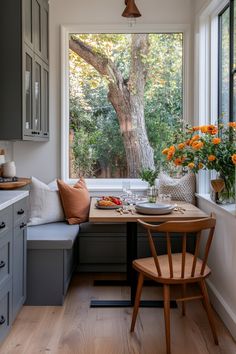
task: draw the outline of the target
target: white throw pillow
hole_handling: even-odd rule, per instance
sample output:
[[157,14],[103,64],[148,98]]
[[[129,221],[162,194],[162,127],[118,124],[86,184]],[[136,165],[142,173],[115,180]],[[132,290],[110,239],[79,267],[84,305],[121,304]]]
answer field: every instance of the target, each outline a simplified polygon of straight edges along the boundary
[[195,176],[193,173],[189,173],[180,178],[173,178],[168,175],[164,173],[160,173],[159,178],[158,193],[161,194],[170,194],[172,199],[175,200],[184,201],[193,204],[195,204],[195,193],[196,183]]
[[30,226],[49,223],[53,222],[64,221],[65,219],[63,209],[61,203],[59,192],[55,190],[51,190],[48,185],[47,185],[36,178],[32,176],[32,181],[31,186],[29,202],[30,206],[29,211],[29,221],[28,225]]

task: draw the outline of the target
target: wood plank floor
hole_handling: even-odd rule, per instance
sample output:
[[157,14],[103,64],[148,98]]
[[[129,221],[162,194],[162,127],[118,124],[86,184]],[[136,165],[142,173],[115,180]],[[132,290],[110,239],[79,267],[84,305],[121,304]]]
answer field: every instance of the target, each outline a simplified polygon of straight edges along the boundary
[[[64,307],[33,307],[25,306],[19,314],[10,333],[0,348],[0,354],[35,354],[39,353],[52,354],[165,354],[165,345],[163,309],[140,309],[136,326],[135,332],[131,335],[129,331],[132,309],[89,309],[90,299],[98,298],[103,299],[115,299],[120,298],[127,299],[129,295],[129,289],[125,287],[93,287],[92,279],[100,279],[103,275],[85,274],[78,274],[74,276]],[[196,301],[187,304],[187,317],[182,317],[179,309],[171,309],[171,334],[172,354],[236,354],[236,344],[216,314],[216,321],[220,344],[218,348],[214,344],[205,313],[200,302]],[[162,288],[146,287],[143,294],[143,298],[155,299],[160,298]]]

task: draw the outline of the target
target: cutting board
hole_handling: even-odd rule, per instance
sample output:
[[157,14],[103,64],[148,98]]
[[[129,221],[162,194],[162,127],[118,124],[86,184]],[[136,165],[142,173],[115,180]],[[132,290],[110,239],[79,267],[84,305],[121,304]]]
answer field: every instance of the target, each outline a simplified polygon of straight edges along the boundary
[[23,187],[31,183],[31,179],[29,178],[19,178],[18,181],[14,182],[10,182],[0,183],[0,189],[3,190],[10,190]]

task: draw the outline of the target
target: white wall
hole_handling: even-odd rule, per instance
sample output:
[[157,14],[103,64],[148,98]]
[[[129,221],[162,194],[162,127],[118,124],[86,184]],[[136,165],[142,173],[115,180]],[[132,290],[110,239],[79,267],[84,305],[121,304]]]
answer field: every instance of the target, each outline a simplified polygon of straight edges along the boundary
[[236,239],[235,235],[236,223],[236,216],[222,210],[218,205],[216,205],[210,201],[199,198],[199,207],[209,215],[212,211],[215,213],[217,222],[216,229],[210,252],[208,264],[212,270],[212,274],[208,282],[212,304],[228,328],[235,339],[236,339],[236,284],[235,280],[236,258]]
[[[61,101],[60,92],[60,26],[63,24],[88,24],[88,32],[89,30],[89,24],[121,24],[129,30],[126,19],[122,18],[121,14],[124,8],[124,1],[122,0],[55,0],[50,0],[50,141],[47,143],[13,142],[12,158],[16,163],[18,176],[29,176],[33,175],[47,182],[60,175],[60,108]],[[153,23],[162,24],[192,24],[193,0],[136,0],[137,5],[143,15],[137,22],[145,24]],[[192,100],[193,96],[191,92],[189,99]],[[194,81],[189,77],[190,82]]]
[[194,13],[196,14],[200,12],[200,10],[201,10],[211,2],[211,0],[195,0],[194,3]]

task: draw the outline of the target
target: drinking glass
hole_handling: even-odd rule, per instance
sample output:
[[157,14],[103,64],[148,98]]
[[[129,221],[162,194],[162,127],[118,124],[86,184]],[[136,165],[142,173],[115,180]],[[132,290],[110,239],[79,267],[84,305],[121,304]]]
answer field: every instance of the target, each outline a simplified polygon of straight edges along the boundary
[[131,192],[130,181],[122,181],[122,190],[127,197],[130,196]]

